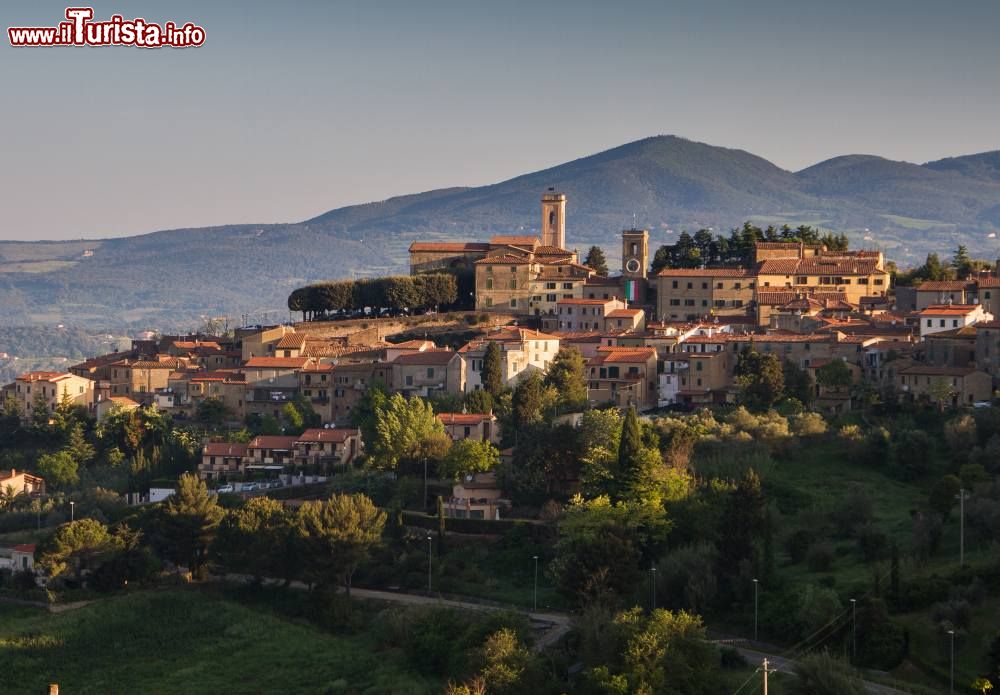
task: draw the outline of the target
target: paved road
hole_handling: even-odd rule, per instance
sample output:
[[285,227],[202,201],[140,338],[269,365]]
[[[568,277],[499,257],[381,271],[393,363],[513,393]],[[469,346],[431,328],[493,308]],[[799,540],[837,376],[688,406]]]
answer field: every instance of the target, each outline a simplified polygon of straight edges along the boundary
[[[527,616],[535,629],[540,632],[532,647],[536,651],[540,651],[555,643],[571,629],[571,617],[566,614],[550,612],[534,612],[511,606],[489,604],[416,594],[352,587],[350,595],[355,599],[375,600],[413,605],[427,605],[482,612],[515,611]],[[251,577],[247,575],[227,574],[225,579],[231,581],[250,581]],[[308,589],[304,582],[294,581],[289,584],[290,589]],[[282,580],[272,579],[265,579],[264,584],[282,584]]]
[[[768,667],[781,673],[794,675],[796,662],[790,659],[748,648],[736,646],[735,649],[752,665],[761,665],[764,658],[768,658]],[[904,691],[870,681],[864,680],[863,685],[866,691],[880,695],[906,695]]]

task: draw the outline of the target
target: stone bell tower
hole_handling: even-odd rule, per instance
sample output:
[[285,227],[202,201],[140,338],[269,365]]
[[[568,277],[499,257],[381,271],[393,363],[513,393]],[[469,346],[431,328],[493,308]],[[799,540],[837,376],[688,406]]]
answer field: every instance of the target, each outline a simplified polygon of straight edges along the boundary
[[629,302],[640,303],[645,303],[647,294],[648,284],[649,251],[648,246],[649,233],[645,230],[630,229],[622,231],[622,286],[623,298]]
[[541,241],[542,245],[565,248],[565,224],[566,198],[564,194],[555,192],[555,188],[550,188],[543,194],[541,202],[542,210]]

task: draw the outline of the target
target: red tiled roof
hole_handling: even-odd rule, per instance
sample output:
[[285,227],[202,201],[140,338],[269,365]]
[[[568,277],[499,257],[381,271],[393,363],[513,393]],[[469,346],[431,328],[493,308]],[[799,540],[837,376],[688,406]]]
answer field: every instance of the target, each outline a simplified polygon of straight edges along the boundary
[[245,364],[246,368],[300,369],[304,368],[311,360],[311,358],[305,357],[251,357]]
[[289,450],[293,449],[298,437],[292,436],[277,436],[261,435],[254,438],[247,446],[248,449],[274,449]]
[[606,314],[605,318],[631,318],[644,313],[642,309],[616,309]]
[[306,334],[294,333],[287,333],[280,340],[275,347],[277,349],[289,349],[300,348],[304,345],[306,338]]
[[977,283],[980,288],[1000,288],[1000,277],[984,277],[978,279]]
[[878,258],[841,257],[821,256],[801,259],[772,259],[761,261],[758,265],[757,274],[762,275],[859,275],[869,275],[878,271]]
[[487,342],[510,343],[519,343],[529,340],[540,341],[559,340],[558,336],[540,332],[536,330],[517,327],[506,327],[476,338],[460,348],[458,352],[463,353],[482,348]]
[[208,442],[203,448],[203,456],[245,457],[249,445],[242,443],[217,442]]
[[658,273],[658,277],[732,277],[749,278],[754,276],[754,272],[750,269],[746,268],[714,268],[692,269],[677,269],[665,268]]
[[433,342],[428,340],[413,339],[399,343],[390,344],[386,346],[387,348],[420,350],[427,349],[433,349],[435,346]]
[[945,291],[964,290],[971,287],[972,283],[956,280],[954,281],[925,281],[915,288],[918,291]]
[[951,315],[960,316],[965,316],[975,311],[981,305],[972,305],[954,304],[952,305],[931,305],[918,313],[922,316],[947,316]]
[[478,425],[484,422],[496,420],[496,416],[476,413],[440,413],[436,416],[445,426],[467,426]]
[[523,257],[510,254],[503,254],[495,256],[489,256],[475,262],[476,265],[530,265],[531,261]]
[[27,381],[31,382],[38,381],[45,381],[50,382],[63,380],[74,375],[64,372],[38,371],[28,372],[16,377],[16,381]]
[[554,246],[546,245],[540,245],[533,250],[536,255],[550,255],[569,256],[573,256],[574,252]]
[[12,550],[17,552],[28,553],[34,553],[36,549],[36,544],[17,544],[13,546]]
[[457,353],[453,351],[445,349],[434,349],[409,353],[400,355],[393,360],[391,364],[410,365],[418,365],[441,366],[448,365]]
[[457,253],[474,252],[485,252],[489,250],[489,244],[472,242],[412,242],[409,248],[409,253],[420,252],[453,252]]
[[314,428],[312,429],[307,429],[303,434],[296,438],[296,442],[315,443],[324,442],[341,443],[347,440],[349,437],[358,435],[358,429],[340,428]]
[[[794,241],[783,241],[779,242],[767,241],[759,241],[755,243],[755,248],[764,249],[780,250],[787,249],[795,249],[800,246],[800,242]],[[824,248],[822,244],[803,244],[804,248],[813,249],[819,249]]]
[[657,356],[657,352],[655,348],[649,347],[599,347],[596,355],[588,361],[588,364],[592,364],[596,365],[610,363],[643,363]]
[[530,248],[540,245],[538,238],[531,235],[498,235],[490,238],[490,245],[505,245],[526,246]]

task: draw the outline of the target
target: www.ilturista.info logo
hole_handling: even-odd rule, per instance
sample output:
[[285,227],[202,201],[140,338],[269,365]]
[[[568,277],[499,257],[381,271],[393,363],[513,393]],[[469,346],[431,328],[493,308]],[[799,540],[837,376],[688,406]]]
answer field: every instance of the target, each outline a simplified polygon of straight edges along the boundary
[[205,29],[190,22],[180,25],[170,21],[160,24],[149,22],[142,18],[126,20],[120,15],[112,15],[108,21],[93,22],[94,10],[89,7],[70,7],[65,10],[66,21],[54,27],[11,27],[7,29],[10,44],[15,47],[60,46],[133,46],[147,48],[171,47],[176,48],[203,46],[206,36]]

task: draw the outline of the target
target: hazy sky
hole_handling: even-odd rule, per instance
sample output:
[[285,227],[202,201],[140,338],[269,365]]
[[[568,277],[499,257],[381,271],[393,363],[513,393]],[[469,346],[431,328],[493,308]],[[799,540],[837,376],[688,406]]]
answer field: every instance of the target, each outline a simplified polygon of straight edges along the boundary
[[246,222],[300,221],[339,206],[442,187],[496,182],[654,134],[670,134],[751,151],[792,170],[847,152],[917,161],[1000,148],[1000,2],[993,0],[703,0],[495,2],[380,1],[96,2],[97,20],[115,13],[155,21],[193,21],[207,28],[206,45],[186,50],[121,48],[11,48],[5,39],[7,26],[54,25],[63,18],[66,2],[3,0],[0,11],[4,34],[0,56],[0,239],[28,239],[118,236],[168,228]]

